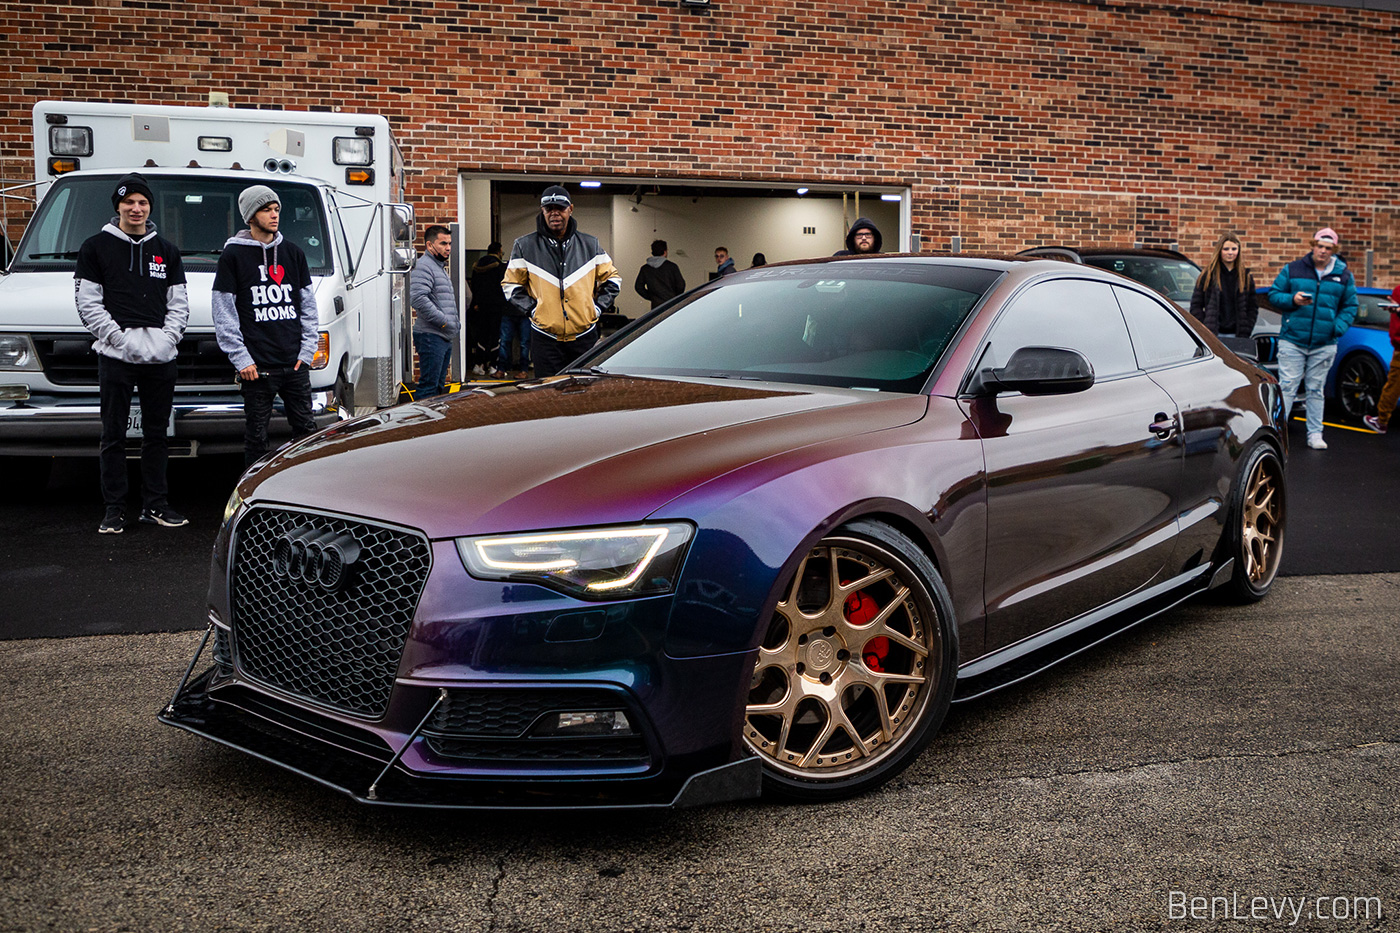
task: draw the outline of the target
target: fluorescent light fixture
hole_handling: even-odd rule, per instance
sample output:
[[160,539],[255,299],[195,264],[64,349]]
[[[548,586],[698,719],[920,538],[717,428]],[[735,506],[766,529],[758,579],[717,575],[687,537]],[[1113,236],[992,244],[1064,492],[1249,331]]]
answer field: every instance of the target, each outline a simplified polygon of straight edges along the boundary
[[881,201],[892,202],[897,202],[902,200],[902,196],[898,194],[881,194]]
[[580,181],[580,187],[589,188],[600,188],[602,183],[599,181]]
[[796,189],[796,193],[800,196],[805,195],[809,192],[809,188],[805,187],[801,187]]

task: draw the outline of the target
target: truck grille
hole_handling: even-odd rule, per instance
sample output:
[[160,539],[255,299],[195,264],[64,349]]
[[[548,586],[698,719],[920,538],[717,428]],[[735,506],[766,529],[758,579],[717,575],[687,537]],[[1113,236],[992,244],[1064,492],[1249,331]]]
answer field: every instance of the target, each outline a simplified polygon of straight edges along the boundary
[[[98,383],[98,356],[92,349],[93,337],[83,334],[39,334],[33,336],[36,351],[46,376],[55,385],[96,387]],[[228,358],[219,347],[213,334],[185,336],[177,346],[177,385],[234,385],[234,371]]]
[[[411,621],[431,565],[429,544],[421,535],[397,528],[296,510],[253,508],[239,521],[233,546],[231,597],[234,662],[247,677],[281,690],[348,713],[371,718],[381,717],[386,711]],[[306,572],[279,559],[279,544],[285,557],[290,540],[311,541],[318,538],[352,542],[359,547],[357,556],[327,573]]]

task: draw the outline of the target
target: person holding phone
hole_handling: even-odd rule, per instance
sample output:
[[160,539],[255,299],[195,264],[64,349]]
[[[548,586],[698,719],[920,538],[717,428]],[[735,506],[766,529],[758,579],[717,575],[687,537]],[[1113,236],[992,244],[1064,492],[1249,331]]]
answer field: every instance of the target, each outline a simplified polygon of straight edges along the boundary
[[1319,450],[1328,448],[1322,436],[1325,380],[1336,354],[1338,339],[1350,326],[1358,310],[1357,292],[1353,276],[1337,252],[1340,237],[1328,226],[1318,231],[1312,239],[1310,254],[1290,263],[1278,273],[1269,293],[1270,304],[1282,314],[1278,353],[1279,373],[1285,413],[1291,412],[1301,382],[1306,388],[1306,430],[1308,447]]

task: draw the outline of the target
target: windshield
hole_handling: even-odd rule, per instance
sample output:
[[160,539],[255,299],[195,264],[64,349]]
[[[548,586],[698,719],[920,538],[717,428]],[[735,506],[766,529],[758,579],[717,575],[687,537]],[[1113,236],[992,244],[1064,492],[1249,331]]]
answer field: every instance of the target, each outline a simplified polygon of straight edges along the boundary
[[635,374],[736,378],[906,392],[919,392],[968,315],[1002,273],[998,270],[860,260],[809,266],[777,267],[728,276],[642,323],[584,360],[582,364],[606,371]]
[[1189,305],[1200,268],[1189,260],[1164,257],[1133,255],[1095,255],[1082,257],[1086,264],[1118,273],[1147,285],[1182,305]]
[[[155,195],[152,216],[159,233],[178,247],[187,271],[214,271],[224,242],[237,231],[246,228],[237,215],[237,195],[253,182],[231,179],[188,176],[174,178],[147,176]],[[115,217],[110,198],[119,175],[61,178],[41,203],[18,248],[13,271],[73,271],[80,246]],[[314,186],[288,182],[270,182],[282,201],[280,230],[285,238],[303,248],[313,274],[324,275],[331,272],[326,222],[320,199]]]

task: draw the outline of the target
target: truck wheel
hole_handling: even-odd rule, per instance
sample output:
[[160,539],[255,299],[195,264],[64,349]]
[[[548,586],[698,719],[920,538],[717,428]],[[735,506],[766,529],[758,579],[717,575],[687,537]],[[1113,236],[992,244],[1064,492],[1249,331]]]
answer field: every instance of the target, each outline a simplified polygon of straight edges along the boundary
[[354,399],[354,386],[346,378],[342,370],[334,385],[334,389],[340,420],[347,420],[355,416]]

